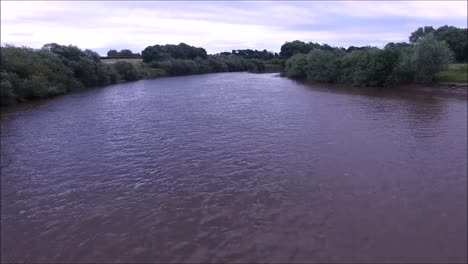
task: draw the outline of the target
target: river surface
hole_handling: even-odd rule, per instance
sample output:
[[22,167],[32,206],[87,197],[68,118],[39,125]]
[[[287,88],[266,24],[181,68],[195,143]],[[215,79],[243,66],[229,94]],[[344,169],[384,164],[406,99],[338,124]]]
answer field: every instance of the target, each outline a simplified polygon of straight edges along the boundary
[[223,73],[138,81],[65,96],[3,112],[1,123],[1,260],[7,262],[178,262],[288,262],[421,262],[467,262],[467,100],[462,99],[380,90],[342,90],[308,85],[269,74]]

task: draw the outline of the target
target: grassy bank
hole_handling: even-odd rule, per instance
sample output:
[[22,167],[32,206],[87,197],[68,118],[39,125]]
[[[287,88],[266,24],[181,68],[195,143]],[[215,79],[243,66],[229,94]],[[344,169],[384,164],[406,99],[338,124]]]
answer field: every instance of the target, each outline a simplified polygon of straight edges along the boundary
[[102,63],[107,64],[114,64],[120,61],[126,62],[134,64],[138,64],[143,62],[143,59],[141,58],[101,58]]
[[435,78],[436,82],[441,83],[467,83],[468,81],[468,64],[452,64],[450,65],[449,65],[447,70],[440,72],[435,75]]

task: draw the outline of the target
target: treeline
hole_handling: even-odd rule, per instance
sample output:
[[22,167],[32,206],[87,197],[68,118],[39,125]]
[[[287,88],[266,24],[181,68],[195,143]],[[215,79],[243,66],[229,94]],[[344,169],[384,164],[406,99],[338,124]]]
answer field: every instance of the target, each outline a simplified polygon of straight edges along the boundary
[[133,53],[131,50],[127,49],[123,49],[120,51],[119,51],[112,49],[107,52],[107,57],[112,58],[141,58],[141,55],[138,53]]
[[145,78],[219,72],[232,72],[247,71],[256,73],[285,71],[288,77],[307,78],[315,81],[349,83],[356,86],[380,86],[414,82],[427,83],[432,82],[435,74],[444,69],[449,62],[467,60],[467,30],[446,26],[436,29],[430,27],[420,28],[411,34],[410,43],[390,43],[383,49],[371,47],[349,47],[348,49],[333,47],[326,44],[310,43],[299,41],[287,42],[282,46],[279,54],[270,52],[247,49],[208,55],[205,49],[181,43],[177,45],[157,45],[146,47],[141,54],[125,49],[120,51],[110,50],[107,55],[112,58],[142,58],[143,62],[121,59],[115,63],[111,60],[103,61],[96,52],[89,50],[82,50],[75,46],[63,46],[55,43],[44,45],[40,50],[23,47],[1,46],[0,82],[1,106],[38,98],[43,98],[123,81],[132,81]]
[[[455,61],[460,63],[468,61],[468,28],[459,28],[446,25],[435,29],[431,26],[420,27],[410,34],[409,43],[399,43],[397,44],[393,43],[393,45],[407,45],[414,44],[421,38],[432,33],[436,39],[440,41],[445,41],[449,47],[454,53],[454,57]],[[346,49],[341,47],[339,48],[331,46],[327,44],[320,45],[319,43],[307,42],[296,40],[291,42],[287,42],[281,46],[280,57],[287,59],[298,53],[306,54],[313,50],[317,50],[318,49],[328,51],[335,51],[338,49],[344,52],[350,53],[354,51],[360,50],[373,49],[369,46],[359,47],[351,46]]]
[[247,49],[241,49],[237,50],[232,50],[232,52],[222,52],[214,55],[220,57],[225,56],[236,55],[246,59],[255,59],[266,60],[279,59],[280,57],[278,53],[273,53],[275,52],[268,51],[265,49],[261,51],[257,50]]
[[[348,49],[333,47],[326,44],[322,45],[315,43],[306,43],[299,41],[285,43],[281,49],[281,56],[290,56],[286,63],[286,75],[290,77],[305,78],[315,81],[322,82],[347,83],[356,86],[390,86],[407,83],[430,83],[434,81],[435,74],[443,70],[457,58],[461,61],[466,60],[467,49],[466,44],[466,29],[460,29],[445,26],[435,30],[428,30],[429,27],[417,30],[411,34],[410,43],[389,43],[382,49],[371,47],[364,47]],[[464,43],[461,37],[463,33],[465,38]],[[458,47],[465,46],[465,51]],[[461,40],[455,44],[454,39]]]
[[249,58],[245,58],[236,54],[232,54],[221,56],[219,54],[213,55],[208,55],[205,49],[191,46],[184,43],[176,45],[170,44],[149,46],[142,51],[143,62],[147,64],[150,68],[162,70],[168,75],[171,76],[217,72],[230,72],[247,71],[257,73],[269,71],[281,71],[284,62],[277,60],[264,60]]

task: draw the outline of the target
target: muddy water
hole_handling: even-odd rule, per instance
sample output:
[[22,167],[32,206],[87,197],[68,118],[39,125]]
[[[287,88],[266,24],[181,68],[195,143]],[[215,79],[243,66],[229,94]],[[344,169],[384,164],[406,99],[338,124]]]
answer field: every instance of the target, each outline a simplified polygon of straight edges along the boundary
[[62,97],[3,113],[1,123],[1,259],[8,262],[305,262],[467,262],[467,100],[377,90],[353,92],[309,86],[270,74],[225,73],[134,82]]

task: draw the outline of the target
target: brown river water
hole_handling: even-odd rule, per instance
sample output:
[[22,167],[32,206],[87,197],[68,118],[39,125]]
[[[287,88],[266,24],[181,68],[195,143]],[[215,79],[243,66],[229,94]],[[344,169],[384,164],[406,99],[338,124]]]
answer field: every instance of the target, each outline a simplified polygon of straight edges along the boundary
[[138,81],[65,96],[2,112],[1,122],[1,262],[34,262],[59,263],[97,262],[101,263],[216,262],[240,263],[253,262],[375,262],[384,263],[407,262],[467,262],[467,100],[416,93],[404,93],[383,89],[342,90],[306,84],[269,74],[223,73]]

